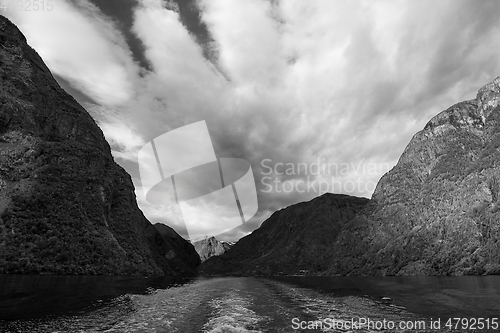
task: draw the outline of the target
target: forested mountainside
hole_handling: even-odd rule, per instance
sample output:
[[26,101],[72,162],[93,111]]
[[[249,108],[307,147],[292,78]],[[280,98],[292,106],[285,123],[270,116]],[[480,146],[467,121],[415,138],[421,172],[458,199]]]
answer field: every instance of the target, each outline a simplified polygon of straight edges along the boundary
[[138,207],[131,178],[126,171],[114,162],[109,146],[100,129],[90,115],[68,94],[60,87],[38,54],[27,44],[26,39],[16,26],[0,15],[0,273],[107,274],[177,275],[196,270],[196,262],[190,262],[180,265],[177,258],[184,258],[184,251],[162,236],[144,216]]

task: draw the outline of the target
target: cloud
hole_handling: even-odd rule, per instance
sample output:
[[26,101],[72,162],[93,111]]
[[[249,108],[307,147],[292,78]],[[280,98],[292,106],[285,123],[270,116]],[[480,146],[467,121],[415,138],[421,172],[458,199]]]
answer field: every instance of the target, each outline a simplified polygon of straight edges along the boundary
[[[134,94],[132,81],[137,74],[137,69],[127,48],[123,38],[116,30],[113,23],[100,14],[95,6],[83,0],[74,1],[70,3],[62,0],[53,0],[53,10],[35,11],[13,11],[8,13],[13,21],[28,38],[30,45],[35,48],[52,71],[66,80],[75,88],[80,90],[97,102],[106,105],[117,105],[125,102]],[[15,6],[16,0],[9,0]]]
[[[369,197],[379,177],[395,164],[410,139],[434,115],[456,102],[474,97],[477,90],[500,73],[499,42],[500,24],[498,18],[500,4],[497,0],[389,1],[292,0],[266,1],[198,0],[199,18],[207,30],[200,39],[172,1],[142,0],[134,9],[133,25],[127,28],[141,41],[150,70],[146,70],[135,63],[116,24],[87,2],[80,0],[71,4],[60,0],[54,13],[17,13],[15,20],[53,71],[96,102],[84,105],[97,120],[114,150],[115,157],[133,176],[140,207],[152,222],[164,222],[173,226],[182,234],[187,235],[176,208],[154,206],[143,199],[136,158],[141,145],[166,132],[205,119],[217,157],[236,157],[248,160],[252,165],[259,198],[259,211],[250,221],[222,236],[226,240],[236,239],[254,229],[275,210],[319,195],[323,189]],[[316,174],[308,169],[315,163],[332,167],[331,172]],[[308,170],[284,173],[287,165],[306,165]],[[264,160],[274,169],[270,175],[262,164]],[[207,222],[207,217],[200,216],[200,222]]]

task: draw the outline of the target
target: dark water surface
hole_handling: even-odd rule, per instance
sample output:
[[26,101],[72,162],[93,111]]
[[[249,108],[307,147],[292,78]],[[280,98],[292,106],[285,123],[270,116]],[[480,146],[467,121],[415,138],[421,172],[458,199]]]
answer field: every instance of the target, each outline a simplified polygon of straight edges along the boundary
[[409,311],[428,317],[440,317],[444,318],[463,317],[500,317],[500,276],[443,276],[411,277],[280,277],[275,280],[293,283],[325,293],[339,295],[367,295],[374,299],[380,299],[387,296],[391,299],[383,302],[395,305],[403,306]]
[[117,297],[128,294],[147,294],[157,289],[165,289],[187,283],[191,280],[187,278],[152,277],[147,278],[135,276],[83,276],[69,275],[65,276],[53,275],[0,275],[0,320],[33,319],[42,318],[48,315],[61,315],[80,311],[88,308],[99,307],[101,303],[112,300]]
[[[500,331],[494,323],[500,319],[500,276],[467,277],[237,277],[184,279],[132,277],[0,275],[0,332],[163,332],[167,333],[214,332],[369,332],[386,331],[409,332],[466,331],[460,326],[469,327],[480,316],[485,329],[475,332]],[[454,320],[449,327],[444,326],[448,319],[453,317],[468,318],[458,325]],[[394,329],[375,327],[384,322],[395,325]]]

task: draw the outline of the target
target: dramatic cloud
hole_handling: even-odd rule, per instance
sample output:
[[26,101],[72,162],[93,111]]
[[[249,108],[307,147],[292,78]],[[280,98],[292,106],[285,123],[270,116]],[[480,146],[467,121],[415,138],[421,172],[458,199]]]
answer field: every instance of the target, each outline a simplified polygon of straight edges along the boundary
[[[36,49],[53,72],[66,80],[75,88],[80,90],[97,102],[106,105],[114,105],[126,102],[134,92],[132,82],[137,70],[135,64],[131,61],[130,53],[125,44],[121,35],[117,34],[114,25],[98,12],[96,7],[83,0],[74,1],[70,3],[62,0],[51,0],[52,9],[40,11],[18,11],[6,12],[20,28],[26,36],[30,45]],[[12,3],[13,9],[17,5],[15,0],[8,0]]]
[[[434,115],[456,102],[474,97],[479,88],[500,74],[500,2],[495,0],[391,1],[282,0],[278,1],[250,0],[201,0],[186,7],[174,1],[143,0],[134,5],[127,1],[127,20],[119,21],[120,15],[111,15],[114,6],[106,6],[106,15],[94,5],[83,0],[68,2],[58,0],[51,12],[14,12],[9,15],[20,27],[54,73],[92,101],[79,99],[100,124],[113,149],[115,158],[132,174],[140,206],[151,221],[168,223],[186,236],[186,229],[178,206],[155,206],[145,200],[137,166],[137,151],[146,143],[165,132],[205,119],[217,157],[241,157],[251,162],[258,191],[259,211],[250,221],[227,233],[223,238],[233,240],[253,230],[274,211],[290,204],[310,199],[326,191],[370,197],[380,176],[394,165],[410,139]],[[216,223],[217,216],[204,216],[194,207],[189,216],[199,216],[201,233],[205,224]],[[194,180],[186,185],[196,187]]]

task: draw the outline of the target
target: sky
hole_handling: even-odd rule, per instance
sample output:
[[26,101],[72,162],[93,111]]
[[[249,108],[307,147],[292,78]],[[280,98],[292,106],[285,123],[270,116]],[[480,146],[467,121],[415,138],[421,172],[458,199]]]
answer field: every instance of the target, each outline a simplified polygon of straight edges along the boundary
[[[223,240],[234,241],[256,229],[274,211],[328,192],[370,197],[380,177],[394,166],[410,140],[434,115],[460,101],[475,98],[477,90],[500,74],[500,1],[494,0],[348,0],[40,0],[44,8],[16,7],[17,1],[9,0],[10,9],[2,12],[20,28],[30,44],[42,57],[58,82],[94,117],[112,148],[114,159],[132,175],[139,206],[150,221],[170,225],[185,237],[190,237],[176,200],[166,198],[164,205],[146,200],[138,162],[139,151],[153,139],[187,125],[204,121],[217,159],[237,158],[249,162],[253,174],[258,202],[257,214],[217,237]],[[200,226],[217,224],[229,209],[223,202],[214,215],[192,204],[189,214],[191,220],[199,219]],[[217,179],[205,170],[184,183],[187,189],[198,187],[194,183]],[[176,143],[179,155],[186,153],[188,138]],[[194,142],[202,137],[192,134]]]

